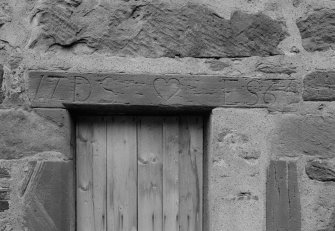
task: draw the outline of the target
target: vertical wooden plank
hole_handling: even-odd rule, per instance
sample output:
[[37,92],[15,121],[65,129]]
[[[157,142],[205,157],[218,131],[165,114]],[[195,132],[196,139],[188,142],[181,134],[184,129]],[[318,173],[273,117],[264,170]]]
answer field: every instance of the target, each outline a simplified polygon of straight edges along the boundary
[[162,209],[162,174],[163,168],[162,161],[162,118],[156,117],[140,117],[138,127],[138,231],[162,231]]
[[288,188],[289,208],[289,231],[300,231],[301,229],[301,209],[299,191],[298,178],[297,171],[297,167],[295,162],[289,162],[288,165]]
[[276,219],[277,226],[279,231],[287,231],[288,229],[289,212],[288,203],[289,205],[288,198],[287,177],[287,165],[286,161],[278,161],[276,165],[276,176],[278,183],[278,188],[277,188],[279,196],[279,203],[277,206],[278,210],[277,213],[278,215]]
[[98,117],[90,120],[83,120],[78,122],[77,131],[77,192],[77,229],[85,231],[106,231],[106,150],[106,125],[103,118]]
[[165,117],[163,125],[163,231],[179,231],[178,212],[179,214],[179,169],[178,165],[179,153],[179,126],[178,128],[179,121],[178,117]]
[[266,230],[269,231],[276,231],[275,228],[275,222],[274,224],[275,218],[275,208],[277,204],[278,206],[279,201],[279,197],[278,197],[276,188],[275,183],[276,182],[275,175],[275,161],[271,160],[269,166],[267,170],[266,194]]
[[179,127],[179,137],[180,135],[179,144],[180,149],[179,162],[179,211],[179,218],[180,231],[202,231],[202,191],[203,165],[202,167],[203,159],[203,122],[201,117],[181,117]]
[[119,117],[115,116],[107,119],[107,209],[108,217],[107,222],[108,231],[137,231],[137,156],[136,133],[136,120],[132,117]]
[[267,231],[289,231],[289,215],[290,214],[289,207],[289,202],[288,179],[288,170],[286,161],[271,161],[268,172],[266,199],[267,207],[266,205],[267,213]]

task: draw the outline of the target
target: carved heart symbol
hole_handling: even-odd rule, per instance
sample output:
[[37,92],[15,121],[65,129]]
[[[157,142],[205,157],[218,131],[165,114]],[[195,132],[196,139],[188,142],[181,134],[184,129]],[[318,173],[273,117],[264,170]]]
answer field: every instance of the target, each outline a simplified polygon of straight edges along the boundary
[[172,97],[177,94],[180,89],[180,83],[178,79],[172,78],[171,78],[167,80],[162,78],[158,78],[154,80],[154,87],[156,91],[160,97],[166,100],[170,99]]

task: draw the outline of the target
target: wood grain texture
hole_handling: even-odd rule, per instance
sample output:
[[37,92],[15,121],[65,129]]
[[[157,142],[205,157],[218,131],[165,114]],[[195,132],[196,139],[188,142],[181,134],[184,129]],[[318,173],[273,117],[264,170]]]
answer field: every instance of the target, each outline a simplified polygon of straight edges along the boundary
[[178,219],[179,211],[179,150],[179,117],[165,117],[163,125],[163,231],[179,231],[179,217]]
[[276,185],[275,172],[275,162],[271,160],[268,168],[267,171],[266,193],[266,230],[269,231],[275,230],[275,213],[274,209],[278,203],[278,197],[276,188],[275,183]]
[[266,231],[299,231],[301,227],[300,201],[298,185],[296,164],[292,162],[280,161],[270,161],[267,175],[266,196]]
[[137,231],[137,154],[136,121],[134,117],[116,117],[107,118],[107,201],[107,209],[108,217],[107,222],[108,231]]
[[276,179],[278,183],[277,192],[278,190],[279,200],[277,206],[276,205],[277,211],[277,216],[275,220],[276,225],[278,230],[288,230],[289,210],[288,192],[287,183],[287,163],[284,161],[278,161],[275,167],[276,169]]
[[180,195],[179,208],[180,213],[179,216],[179,221],[180,231],[202,231],[202,172],[203,144],[202,129],[203,123],[201,118],[191,117],[182,117],[180,121],[180,134],[179,145],[180,149],[179,162],[179,191]]
[[163,219],[162,215],[163,209],[163,184],[163,161],[162,138],[162,118],[158,117],[140,117],[138,127],[138,231],[162,231],[163,225]]
[[29,96],[33,107],[64,107],[63,103],[69,103],[81,105],[86,104],[135,105],[149,106],[198,107],[197,108],[226,106],[233,107],[264,107],[282,104],[288,102],[293,101],[299,97],[299,82],[293,79],[247,78],[232,78],[220,76],[182,75],[150,75],[110,74],[89,74],[45,72],[29,72]]
[[106,231],[106,148],[106,124],[102,118],[95,118],[95,121],[80,121],[77,126],[77,207],[77,215],[78,229],[85,231]]
[[85,231],[185,231],[202,231],[203,189],[203,118],[195,116],[153,117],[110,116],[106,117],[86,119],[79,120],[77,128],[77,180],[78,184],[77,193],[77,215],[78,229]]
[[288,187],[289,207],[289,231],[300,231],[301,229],[301,207],[300,202],[299,185],[298,180],[297,167],[295,162],[289,162],[288,165]]

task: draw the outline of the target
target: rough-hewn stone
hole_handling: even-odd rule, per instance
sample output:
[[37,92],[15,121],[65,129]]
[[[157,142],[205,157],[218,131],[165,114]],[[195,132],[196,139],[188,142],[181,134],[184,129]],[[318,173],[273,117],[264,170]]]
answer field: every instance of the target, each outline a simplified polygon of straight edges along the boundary
[[321,181],[335,181],[335,165],[326,160],[314,160],[307,162],[305,170],[306,170],[306,173],[310,179]]
[[272,73],[285,74],[289,75],[297,72],[297,67],[294,65],[290,63],[281,63],[280,61],[276,60],[275,61],[269,62],[261,62],[257,64],[256,69],[259,71],[266,73]]
[[308,51],[312,52],[315,51],[322,51],[335,48],[335,9],[321,9],[315,11],[307,16],[306,18],[302,18],[297,21],[297,25],[300,31],[304,48]]
[[10,178],[10,176],[9,169],[8,169],[4,167],[0,167],[0,178]]
[[66,110],[57,108],[58,109],[46,108],[35,108],[34,111],[39,115],[55,123],[60,127],[66,126],[65,127],[67,128],[64,128],[70,130],[70,116],[68,112]]
[[118,55],[132,55],[150,57],[159,57],[164,56],[173,57],[177,56],[186,57],[229,57],[266,56],[279,54],[278,45],[286,36],[283,23],[274,20],[263,14],[252,15],[240,12],[235,12],[228,21],[210,9],[202,5],[194,4],[188,4],[181,7],[159,3],[145,3],[139,4],[129,3],[93,9],[83,17],[80,13],[72,12],[54,4],[50,4],[40,8],[40,23],[43,29],[43,35],[39,37],[31,44],[31,48],[43,40],[50,45],[55,44],[70,46],[77,43],[84,43],[95,49]]
[[0,212],[4,212],[4,211],[9,209],[9,202],[6,200],[0,200]]
[[75,202],[74,195],[74,180],[73,176],[74,167],[72,161],[65,162],[49,161],[44,162],[37,162],[34,173],[29,180],[29,183],[24,195],[25,205],[24,213],[25,227],[30,231],[44,231],[48,230],[53,231],[73,231],[75,222],[74,209]]
[[4,110],[0,111],[0,154],[0,159],[15,159],[46,151],[56,151],[68,156],[70,156],[70,137],[68,129],[63,129],[39,116],[34,113],[21,110],[10,109],[12,110]]
[[304,79],[303,82],[303,99],[306,101],[334,101],[335,99],[335,73],[334,71],[322,72],[318,71],[307,75]]
[[213,71],[219,71],[223,70],[231,65],[229,63],[217,60],[209,60],[204,63],[209,64],[209,68]]
[[10,190],[7,188],[1,188],[0,186],[0,200],[9,200],[10,198],[10,192],[9,194]]

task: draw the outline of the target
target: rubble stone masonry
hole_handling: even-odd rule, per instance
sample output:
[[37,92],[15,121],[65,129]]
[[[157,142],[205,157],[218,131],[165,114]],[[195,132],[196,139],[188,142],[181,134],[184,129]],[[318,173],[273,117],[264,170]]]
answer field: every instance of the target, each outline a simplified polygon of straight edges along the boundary
[[85,108],[85,112],[102,113],[102,109],[113,113],[112,105],[119,105],[118,110],[132,110],[132,105],[143,112],[146,108],[177,109],[207,112],[204,172],[204,200],[203,231],[335,231],[335,0],[112,0],[0,0],[0,231],[75,231],[75,125],[74,108]]

